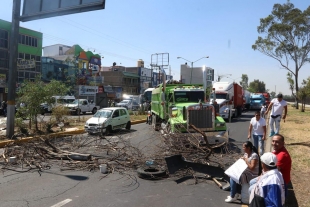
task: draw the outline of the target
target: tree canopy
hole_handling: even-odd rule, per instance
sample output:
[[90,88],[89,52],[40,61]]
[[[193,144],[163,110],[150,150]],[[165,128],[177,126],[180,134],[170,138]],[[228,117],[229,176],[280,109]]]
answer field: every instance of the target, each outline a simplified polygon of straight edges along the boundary
[[[306,10],[302,11],[294,6],[289,0],[284,4],[275,4],[270,15],[265,18],[260,19],[260,24],[257,29],[258,33],[266,36],[259,36],[252,48],[278,61],[282,67],[290,72],[294,77],[295,87],[296,93],[293,95],[297,96],[299,88],[298,85],[298,73],[303,66],[310,61],[309,55],[310,47],[310,5]],[[296,107],[298,108],[298,103]]]
[[253,93],[258,92],[266,92],[265,83],[263,81],[255,80],[254,78],[254,81],[249,83],[249,87],[248,90]]
[[36,129],[38,129],[37,124],[37,115],[41,113],[41,109],[40,105],[43,103],[51,104],[55,102],[54,98],[51,96],[60,95],[65,95],[69,90],[69,89],[65,84],[58,81],[54,80],[47,84],[41,81],[40,77],[36,77],[36,78],[34,82],[29,81],[25,81],[22,85],[20,90],[18,92],[18,102],[21,103],[25,103],[25,107],[22,110],[27,113],[27,117],[28,116],[32,119],[33,119],[36,125]]
[[246,74],[242,74],[240,84],[243,88],[243,89],[247,89],[248,87],[248,75]]

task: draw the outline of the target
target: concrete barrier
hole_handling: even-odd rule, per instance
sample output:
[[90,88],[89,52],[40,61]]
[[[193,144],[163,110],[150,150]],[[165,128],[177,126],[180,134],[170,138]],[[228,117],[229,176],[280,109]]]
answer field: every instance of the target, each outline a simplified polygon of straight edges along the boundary
[[[41,137],[44,136],[50,138],[55,138],[60,137],[69,136],[86,133],[84,129],[77,129],[79,130],[68,131],[52,133],[51,134],[43,135]],[[21,143],[31,141],[40,138],[40,137],[41,136],[37,136],[33,137],[28,137],[16,140],[4,140],[0,141],[0,148],[2,148],[9,144],[16,143]],[[147,120],[139,120],[135,121],[132,121],[131,124],[134,125],[147,122],[145,121]]]

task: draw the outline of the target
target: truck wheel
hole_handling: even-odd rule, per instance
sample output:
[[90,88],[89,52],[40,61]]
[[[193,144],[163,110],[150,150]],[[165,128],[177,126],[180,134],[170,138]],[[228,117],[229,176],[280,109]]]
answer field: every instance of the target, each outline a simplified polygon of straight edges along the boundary
[[84,116],[86,113],[86,112],[82,112]]
[[129,130],[131,129],[131,122],[129,120],[126,125],[126,129]]
[[97,112],[97,108],[93,108],[92,113],[93,114],[95,114]]

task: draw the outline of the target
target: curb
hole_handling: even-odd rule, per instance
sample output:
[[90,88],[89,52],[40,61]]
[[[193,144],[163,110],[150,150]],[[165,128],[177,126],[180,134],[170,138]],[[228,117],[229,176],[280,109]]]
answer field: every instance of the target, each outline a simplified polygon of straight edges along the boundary
[[[48,135],[42,135],[51,138],[56,138],[66,136],[81,134],[86,133],[84,129],[79,129],[79,130],[60,132],[53,133]],[[21,143],[30,141],[40,138],[38,137],[27,137],[19,140],[6,140],[0,141],[0,148],[2,148],[9,144],[17,143]],[[138,120],[136,121],[132,121],[131,124],[134,125],[146,122],[146,120]]]

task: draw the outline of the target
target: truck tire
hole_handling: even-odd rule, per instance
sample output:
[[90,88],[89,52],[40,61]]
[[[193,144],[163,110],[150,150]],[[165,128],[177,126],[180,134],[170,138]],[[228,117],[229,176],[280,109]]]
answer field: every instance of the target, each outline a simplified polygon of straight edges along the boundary
[[86,112],[82,112],[84,116],[86,113]]
[[126,125],[126,130],[130,130],[131,128],[131,122],[129,120]]
[[143,179],[159,179],[165,177],[167,175],[166,171],[153,167],[143,168],[145,167],[141,167],[137,169],[138,178],[139,177]]
[[95,114],[97,112],[97,108],[95,108],[97,107],[93,108],[92,113],[93,114]]

